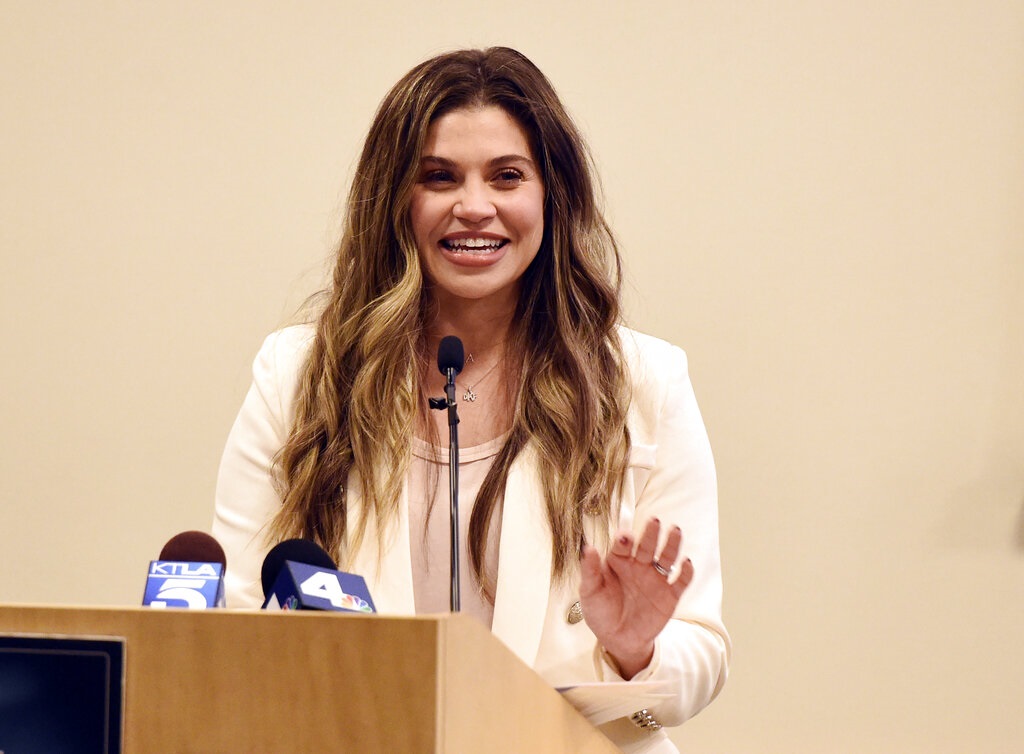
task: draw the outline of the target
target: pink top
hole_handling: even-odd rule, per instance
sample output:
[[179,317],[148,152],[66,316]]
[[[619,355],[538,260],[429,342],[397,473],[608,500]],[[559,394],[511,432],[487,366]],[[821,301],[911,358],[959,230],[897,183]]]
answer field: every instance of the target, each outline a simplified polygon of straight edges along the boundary
[[[410,533],[415,609],[417,614],[450,612],[450,544],[448,447],[433,446],[417,438],[412,439],[412,460],[408,485]],[[475,583],[468,548],[468,528],[477,494],[496,456],[507,438],[506,434],[477,446],[459,448],[459,498],[460,592],[461,612],[475,617],[490,629],[492,623],[493,607]],[[486,550],[486,571],[492,575],[497,573],[501,512],[499,507],[492,520],[493,524]]]

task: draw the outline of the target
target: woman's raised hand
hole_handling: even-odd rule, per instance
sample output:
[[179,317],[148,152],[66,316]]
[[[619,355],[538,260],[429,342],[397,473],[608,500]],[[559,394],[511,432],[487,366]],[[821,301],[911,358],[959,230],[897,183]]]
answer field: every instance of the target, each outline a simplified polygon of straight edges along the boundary
[[656,553],[661,525],[658,519],[650,518],[638,543],[630,530],[619,530],[607,555],[603,560],[595,547],[585,545],[581,566],[580,600],[584,618],[602,646],[619,667],[622,676],[628,680],[649,664],[653,656],[655,639],[671,617],[694,572],[692,562],[687,558],[677,570],[673,567],[681,549],[682,533],[678,526],[673,526],[661,551]]

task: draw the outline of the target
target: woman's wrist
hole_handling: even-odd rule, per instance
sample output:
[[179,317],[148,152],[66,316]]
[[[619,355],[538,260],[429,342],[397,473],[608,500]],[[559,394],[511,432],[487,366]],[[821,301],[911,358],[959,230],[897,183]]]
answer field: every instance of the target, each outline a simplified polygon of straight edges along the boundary
[[652,641],[648,647],[638,652],[630,652],[614,651],[602,646],[601,651],[603,658],[615,671],[622,679],[629,680],[650,665],[654,654],[654,645]]

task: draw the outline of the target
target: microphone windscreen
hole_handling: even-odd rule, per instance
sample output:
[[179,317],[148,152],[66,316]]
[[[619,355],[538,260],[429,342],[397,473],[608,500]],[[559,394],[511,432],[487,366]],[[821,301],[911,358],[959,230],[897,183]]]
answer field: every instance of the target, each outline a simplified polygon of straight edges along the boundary
[[447,369],[453,369],[457,375],[463,369],[465,360],[463,343],[457,336],[445,336],[440,342],[438,350],[437,362],[439,370],[442,374],[447,375]]
[[226,568],[226,557],[223,549],[219,543],[210,535],[200,531],[186,531],[172,537],[165,545],[161,551],[158,560],[163,561],[174,561],[198,563],[219,563]]
[[261,571],[261,579],[264,596],[268,597],[273,589],[276,580],[285,562],[290,561],[302,563],[330,570],[336,570],[336,565],[332,558],[320,546],[308,539],[289,539],[279,543],[270,550],[265,558]]

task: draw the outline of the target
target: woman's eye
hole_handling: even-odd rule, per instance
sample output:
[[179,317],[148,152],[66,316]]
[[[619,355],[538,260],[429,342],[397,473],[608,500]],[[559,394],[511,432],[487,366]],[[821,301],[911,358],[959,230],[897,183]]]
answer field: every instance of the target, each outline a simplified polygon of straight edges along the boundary
[[423,183],[435,185],[439,185],[452,182],[454,179],[450,171],[437,169],[439,170],[431,170],[425,173],[422,178]]
[[506,186],[511,186],[518,185],[525,177],[521,170],[511,168],[506,168],[499,171],[496,176],[495,180],[499,185]]

